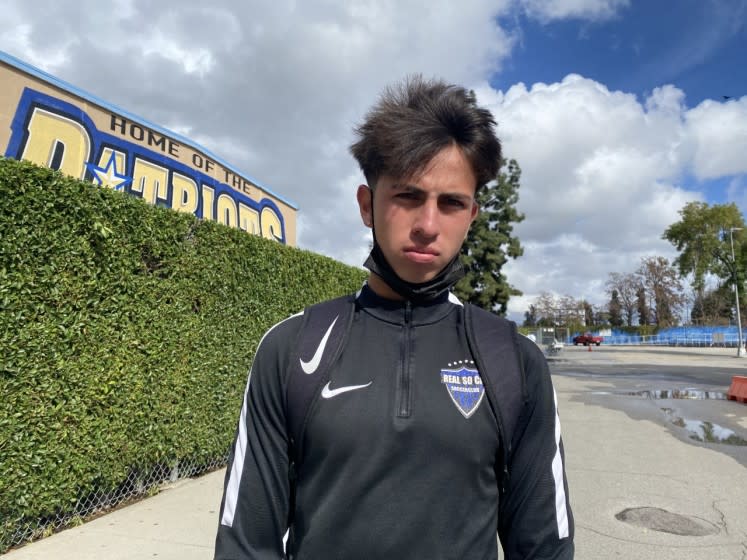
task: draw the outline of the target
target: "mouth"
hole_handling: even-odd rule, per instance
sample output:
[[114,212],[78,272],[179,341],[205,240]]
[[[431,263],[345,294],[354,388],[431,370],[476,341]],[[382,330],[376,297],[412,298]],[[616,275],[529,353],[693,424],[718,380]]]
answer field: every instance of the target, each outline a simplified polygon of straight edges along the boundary
[[405,256],[410,260],[414,262],[423,264],[432,263],[439,255],[438,251],[429,248],[407,247],[404,251]]

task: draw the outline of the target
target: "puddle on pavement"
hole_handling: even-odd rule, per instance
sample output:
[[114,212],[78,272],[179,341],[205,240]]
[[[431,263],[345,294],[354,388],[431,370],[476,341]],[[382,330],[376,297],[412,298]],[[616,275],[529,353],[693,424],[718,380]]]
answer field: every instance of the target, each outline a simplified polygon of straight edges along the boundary
[[669,408],[662,408],[662,410],[673,425],[683,428],[689,433],[689,437],[696,441],[707,443],[715,443],[739,446],[747,446],[747,441],[736,434],[734,431],[708,421],[692,420],[680,417],[676,415],[673,409]]
[[[747,441],[732,430],[711,422],[684,418],[677,415],[673,408],[661,408],[670,423],[687,431],[690,438],[695,441],[706,443],[713,443],[737,446],[747,446]],[[699,400],[727,400],[726,393],[715,391],[707,391],[690,388],[685,389],[663,390],[646,390],[622,392],[596,391],[591,393],[597,395],[616,395],[631,396],[655,400],[676,399]]]
[[648,390],[628,392],[626,395],[659,400],[662,399],[679,399],[702,400],[727,400],[726,393],[715,391],[705,391],[693,389],[677,389],[675,390]]

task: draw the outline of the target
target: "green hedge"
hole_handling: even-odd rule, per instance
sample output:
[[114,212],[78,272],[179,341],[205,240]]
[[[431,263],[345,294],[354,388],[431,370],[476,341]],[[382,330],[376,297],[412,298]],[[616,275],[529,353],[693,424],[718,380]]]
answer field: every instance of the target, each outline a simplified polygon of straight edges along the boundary
[[3,535],[9,531],[8,520],[29,520],[69,511],[79,497],[116,488],[132,471],[184,459],[205,462],[225,455],[233,437],[249,365],[260,338],[268,327],[311,303],[358,289],[365,273],[314,253],[284,246],[231,228],[144,203],[141,199],[75,180],[31,164],[0,158],[0,521],[0,553],[4,550]]

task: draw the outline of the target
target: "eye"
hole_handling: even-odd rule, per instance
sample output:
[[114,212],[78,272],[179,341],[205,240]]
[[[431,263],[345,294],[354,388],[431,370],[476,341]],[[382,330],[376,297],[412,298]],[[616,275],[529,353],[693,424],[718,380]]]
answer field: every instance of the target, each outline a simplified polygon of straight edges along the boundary
[[422,203],[423,198],[421,194],[417,192],[413,191],[402,191],[395,194],[393,198],[396,203],[408,207],[413,207],[417,206]]
[[442,200],[442,204],[446,207],[452,209],[463,209],[467,208],[467,204],[465,200],[459,198],[453,197],[447,197]]

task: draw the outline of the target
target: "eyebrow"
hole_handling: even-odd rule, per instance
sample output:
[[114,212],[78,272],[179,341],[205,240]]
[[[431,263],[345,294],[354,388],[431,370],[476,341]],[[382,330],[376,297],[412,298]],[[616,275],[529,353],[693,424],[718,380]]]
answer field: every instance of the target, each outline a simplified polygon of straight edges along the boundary
[[424,190],[415,185],[407,183],[392,183],[391,188],[398,190],[408,190],[422,192]]
[[[391,186],[392,189],[397,190],[404,190],[415,193],[420,194],[424,194],[425,190],[415,185],[407,183],[393,183]],[[474,197],[462,193],[454,192],[443,192],[439,193],[439,197],[450,197],[463,200],[474,200]]]

